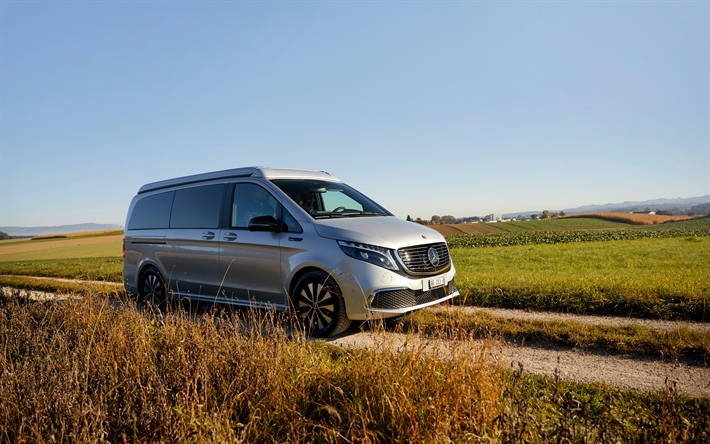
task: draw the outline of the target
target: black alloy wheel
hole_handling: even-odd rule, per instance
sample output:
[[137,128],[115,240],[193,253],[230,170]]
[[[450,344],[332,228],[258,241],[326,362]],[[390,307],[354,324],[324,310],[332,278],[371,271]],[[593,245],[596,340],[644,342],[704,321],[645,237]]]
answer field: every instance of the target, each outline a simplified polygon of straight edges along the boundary
[[167,293],[165,284],[163,279],[159,272],[154,268],[149,268],[142,274],[140,288],[140,294],[145,304],[148,309],[156,312],[161,311],[165,311],[167,304]]
[[351,322],[346,315],[345,303],[337,283],[325,273],[320,271],[312,271],[300,278],[295,287],[293,298],[294,307],[299,319],[303,322],[307,334],[314,336],[332,336],[342,333],[349,327]]

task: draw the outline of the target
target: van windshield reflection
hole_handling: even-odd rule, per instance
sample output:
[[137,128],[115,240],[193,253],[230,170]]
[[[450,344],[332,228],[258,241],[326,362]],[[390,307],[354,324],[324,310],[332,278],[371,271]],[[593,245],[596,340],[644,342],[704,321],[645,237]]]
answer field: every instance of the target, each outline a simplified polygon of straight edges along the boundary
[[391,216],[387,211],[357,191],[344,184],[318,180],[292,179],[275,179],[271,181],[303,209],[316,219],[373,216]]

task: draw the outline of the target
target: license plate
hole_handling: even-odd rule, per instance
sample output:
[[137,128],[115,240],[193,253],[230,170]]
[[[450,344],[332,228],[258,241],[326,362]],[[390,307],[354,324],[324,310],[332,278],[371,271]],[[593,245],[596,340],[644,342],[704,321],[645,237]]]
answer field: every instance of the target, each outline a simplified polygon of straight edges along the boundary
[[445,277],[441,276],[433,279],[430,279],[428,283],[429,285],[429,290],[444,286],[445,282]]

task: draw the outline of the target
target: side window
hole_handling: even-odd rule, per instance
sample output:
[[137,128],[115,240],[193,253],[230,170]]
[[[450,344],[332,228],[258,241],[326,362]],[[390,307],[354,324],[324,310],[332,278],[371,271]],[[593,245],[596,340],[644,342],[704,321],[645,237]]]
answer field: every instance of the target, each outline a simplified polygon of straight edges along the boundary
[[247,183],[237,183],[235,187],[231,210],[230,225],[234,228],[247,228],[252,218],[260,216],[269,215],[279,220],[280,203],[269,193],[263,188],[255,184]]
[[168,192],[145,197],[139,200],[134,207],[132,213],[128,226],[128,230],[141,229],[163,229],[168,228],[174,192]]
[[219,227],[219,220],[223,191],[225,186],[222,184],[218,184],[185,189],[176,191],[170,221],[170,228],[198,228],[202,229],[209,228],[213,229]]
[[283,220],[282,231],[286,232],[299,233],[303,232],[302,228],[289,212],[283,207]]

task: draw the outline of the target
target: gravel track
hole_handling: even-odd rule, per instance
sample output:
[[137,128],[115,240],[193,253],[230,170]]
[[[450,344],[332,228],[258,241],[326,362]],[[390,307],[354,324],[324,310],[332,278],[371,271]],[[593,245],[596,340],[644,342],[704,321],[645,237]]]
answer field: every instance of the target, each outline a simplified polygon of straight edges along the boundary
[[429,308],[432,310],[439,311],[451,309],[470,314],[477,313],[488,313],[495,317],[514,319],[541,321],[572,321],[584,324],[604,325],[613,326],[629,326],[635,324],[653,329],[665,331],[670,331],[682,327],[695,330],[710,332],[710,323],[704,323],[688,321],[676,321],[609,316],[587,315],[581,315],[565,313],[530,311],[515,309],[487,308],[474,307],[452,306],[448,307],[439,307]]
[[[387,331],[383,332],[363,331],[351,332],[326,340],[331,344],[348,348],[372,349],[396,352],[407,350],[418,350],[444,357],[463,349],[468,353],[486,352],[497,365],[517,367],[521,363],[526,373],[559,377],[564,380],[583,382],[602,382],[619,388],[646,391],[665,388],[666,382],[674,383],[680,392],[697,397],[710,397],[710,367],[686,364],[681,362],[666,362],[662,360],[634,354],[620,356],[603,350],[571,349],[557,346],[534,344],[519,345],[499,342],[491,348],[491,341],[479,340],[457,341],[449,339],[434,339],[423,336],[415,336]],[[528,312],[521,310],[487,309],[469,307],[453,307],[448,309],[468,311],[487,311],[493,315],[521,319],[552,320],[572,320],[589,324],[626,325],[635,323],[662,330],[667,330],[683,326],[707,331],[708,325],[678,321],[663,321],[595,316],[585,316],[553,313]],[[19,291],[21,296],[37,300],[50,300],[67,299],[71,296],[35,291],[20,290],[6,285],[0,289],[2,293],[12,295]],[[107,283],[103,281],[82,281],[67,279],[54,279],[63,281]]]

